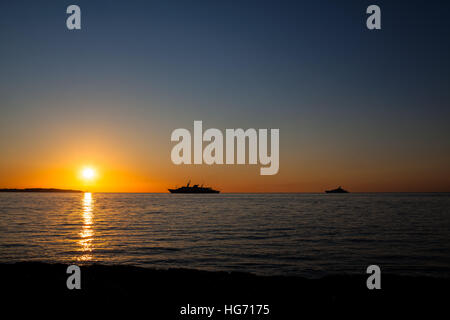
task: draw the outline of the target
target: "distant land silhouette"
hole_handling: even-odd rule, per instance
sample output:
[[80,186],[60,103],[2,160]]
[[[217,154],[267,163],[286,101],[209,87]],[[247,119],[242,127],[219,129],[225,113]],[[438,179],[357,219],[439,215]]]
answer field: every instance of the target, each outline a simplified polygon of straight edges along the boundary
[[15,189],[11,189],[5,188],[7,189],[0,189],[0,192],[39,192],[58,193],[81,193],[84,191],[78,190],[65,189],[49,188],[33,188]]

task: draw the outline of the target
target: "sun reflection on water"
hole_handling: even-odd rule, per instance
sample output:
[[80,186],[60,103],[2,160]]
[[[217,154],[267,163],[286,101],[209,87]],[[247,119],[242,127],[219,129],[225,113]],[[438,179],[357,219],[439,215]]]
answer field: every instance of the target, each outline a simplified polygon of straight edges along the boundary
[[80,233],[81,238],[79,242],[83,254],[77,259],[83,261],[87,261],[92,259],[92,253],[91,255],[92,250],[93,230],[93,204],[92,193],[86,192],[83,197],[82,202],[83,212],[82,210],[83,218],[83,224],[82,229]]

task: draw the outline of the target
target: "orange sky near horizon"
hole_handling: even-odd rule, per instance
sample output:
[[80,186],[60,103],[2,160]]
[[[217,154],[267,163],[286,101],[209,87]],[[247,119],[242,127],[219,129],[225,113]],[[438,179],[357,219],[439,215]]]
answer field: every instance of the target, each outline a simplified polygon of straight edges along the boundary
[[[167,140],[165,148],[160,146],[161,154],[148,154],[148,150],[136,148],[124,145],[119,148],[112,148],[107,142],[103,148],[94,142],[89,149],[89,144],[82,140],[83,147],[68,142],[60,147],[52,146],[47,151],[44,144],[35,150],[31,149],[22,150],[23,155],[19,157],[16,152],[21,152],[16,145],[15,152],[6,153],[0,161],[0,188],[28,188],[32,187],[77,189],[93,192],[167,192],[168,188],[184,185],[189,179],[193,183],[204,184],[225,192],[259,193],[264,192],[320,192],[340,185],[353,192],[450,192],[449,173],[437,174],[433,167],[421,167],[419,163],[413,163],[381,167],[374,162],[353,159],[333,157],[334,161],[328,161],[326,151],[322,157],[315,154],[303,154],[280,152],[280,172],[273,176],[263,176],[259,175],[260,165],[173,165],[170,159],[170,149],[174,144]],[[85,167],[93,167],[96,171],[96,178],[89,182],[80,178],[80,171]]]
[[[192,183],[205,184],[225,192],[320,192],[340,185],[351,192],[450,192],[450,156],[442,151],[439,144],[422,143],[416,142],[410,145],[392,140],[386,143],[374,142],[367,138],[353,135],[352,131],[341,131],[341,136],[336,137],[333,131],[303,138],[297,127],[280,126],[280,166],[278,174],[271,176],[260,176],[260,165],[174,165],[170,158],[171,149],[176,143],[170,141],[170,134],[174,127],[184,127],[192,131],[193,122],[181,121],[173,125],[161,122],[147,122],[148,117],[118,120],[113,116],[91,114],[87,120],[61,110],[47,115],[45,127],[38,120],[15,134],[14,139],[0,139],[2,154],[0,158],[0,188],[23,188],[36,187],[78,189],[95,192],[167,192],[168,188],[184,185],[190,179]],[[89,184],[79,178],[81,169],[87,166],[95,167],[98,177]],[[214,120],[204,123],[204,129],[212,127],[223,129]],[[120,120],[134,123],[133,130],[126,130],[131,124],[121,126]],[[59,122],[64,116],[71,117],[71,121]],[[247,127],[236,122],[236,127]],[[6,130],[2,132],[3,126],[0,132],[5,137]]]
[[[16,134],[13,140],[0,139],[2,154],[0,158],[0,188],[28,188],[33,187],[78,189],[95,192],[167,192],[168,188],[184,185],[189,179],[193,183],[204,184],[225,192],[320,192],[340,185],[352,192],[450,192],[450,179],[449,154],[443,153],[439,145],[414,143],[410,145],[403,143],[373,143],[368,139],[355,139],[352,131],[341,131],[339,138],[332,132],[302,139],[296,127],[281,126],[280,131],[280,166],[278,174],[271,176],[260,176],[260,165],[174,165],[170,158],[171,149],[177,143],[169,141],[173,125],[157,122],[134,119],[120,119],[134,122],[133,130],[128,130],[112,115],[100,117],[93,112],[88,119],[77,119],[76,115],[67,114],[72,119],[63,123],[58,121],[68,111],[63,110],[47,115],[47,125],[36,122]],[[80,179],[80,170],[88,165],[96,169],[97,177],[91,184]],[[209,121],[204,124],[204,129],[211,127],[220,127],[217,122]],[[185,128],[192,130],[193,122],[184,122]],[[175,124],[175,128],[184,126],[180,123]],[[6,133],[0,128],[2,136]]]

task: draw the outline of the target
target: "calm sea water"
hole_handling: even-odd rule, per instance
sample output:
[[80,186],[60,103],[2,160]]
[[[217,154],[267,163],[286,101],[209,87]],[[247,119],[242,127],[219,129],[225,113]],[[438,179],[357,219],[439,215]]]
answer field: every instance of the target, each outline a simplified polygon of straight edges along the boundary
[[260,274],[294,275],[317,277],[333,273],[363,273],[369,264],[378,264],[383,271],[401,274],[450,277],[450,194],[358,194],[338,195],[316,194],[230,194],[208,195],[134,194],[89,194],[1,193],[0,198],[0,262],[33,261],[76,263],[124,264],[158,268],[181,267],[207,270],[244,271]]

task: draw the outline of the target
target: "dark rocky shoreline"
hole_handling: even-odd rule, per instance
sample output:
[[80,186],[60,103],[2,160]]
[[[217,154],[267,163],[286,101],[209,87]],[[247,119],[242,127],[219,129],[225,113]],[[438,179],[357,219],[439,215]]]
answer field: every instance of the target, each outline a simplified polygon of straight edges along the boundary
[[[367,275],[335,275],[317,279],[307,279],[298,277],[270,276],[259,276],[243,273],[212,272],[184,269],[174,269],[162,270],[129,266],[119,266],[91,265],[81,266],[81,290],[68,290],[66,286],[67,275],[66,270],[68,265],[26,262],[11,264],[0,264],[0,270],[2,277],[1,289],[8,294],[4,305],[13,305],[18,302],[38,306],[47,306],[51,309],[54,304],[70,309],[74,312],[80,311],[77,306],[83,308],[88,307],[100,313],[133,313],[148,312],[149,318],[168,319],[207,319],[206,315],[189,316],[180,314],[180,308],[188,304],[200,306],[215,306],[218,310],[221,306],[235,304],[269,304],[270,314],[249,317],[255,319],[276,319],[301,318],[307,310],[316,313],[355,315],[397,313],[402,315],[429,310],[445,309],[448,298],[449,278],[412,277],[389,275],[382,275],[381,290],[368,290],[366,286]],[[213,319],[242,319],[250,316],[214,314]]]

